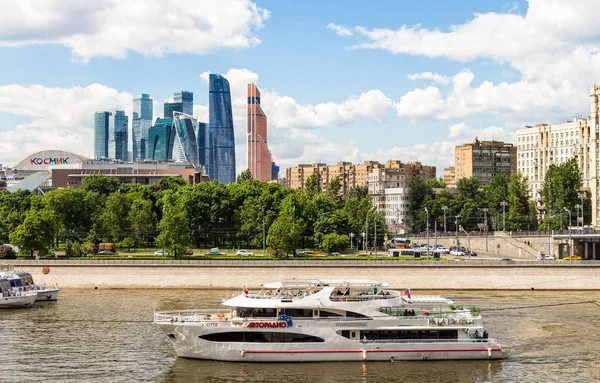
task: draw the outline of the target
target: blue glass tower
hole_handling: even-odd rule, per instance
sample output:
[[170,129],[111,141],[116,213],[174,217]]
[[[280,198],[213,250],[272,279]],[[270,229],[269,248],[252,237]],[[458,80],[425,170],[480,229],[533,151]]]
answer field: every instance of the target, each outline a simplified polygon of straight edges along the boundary
[[175,140],[173,148],[173,159],[177,161],[188,162],[197,167],[199,165],[198,156],[198,146],[196,138],[196,134],[197,120],[190,115],[184,113],[174,112],[173,126],[175,130]]
[[206,161],[208,150],[207,144],[208,130],[208,123],[199,122],[197,126],[196,137],[198,148],[198,160],[200,166],[205,167],[206,165]]
[[116,111],[114,115],[109,120],[109,140],[108,157],[118,160],[128,161],[128,117],[123,110],[119,111]]
[[229,81],[221,75],[210,74],[209,79],[209,110],[208,149],[206,165],[210,179],[226,184],[235,182],[236,171],[235,148],[234,131]]
[[133,101],[132,135],[133,150],[132,159],[133,161],[147,158],[146,155],[146,145],[148,138],[148,131],[152,125],[153,113],[153,99],[147,94],[142,94],[135,97]]
[[180,112],[190,115],[193,115],[193,92],[181,90],[174,94],[174,103],[181,103],[181,108]]
[[147,158],[154,160],[168,160],[172,159],[173,148],[175,139],[175,130],[173,127],[173,119],[163,119],[157,118],[154,124],[154,126],[149,129],[147,149]]
[[106,111],[102,112],[96,112],[94,115],[94,159],[108,158],[109,129],[110,121],[112,114],[113,113]]

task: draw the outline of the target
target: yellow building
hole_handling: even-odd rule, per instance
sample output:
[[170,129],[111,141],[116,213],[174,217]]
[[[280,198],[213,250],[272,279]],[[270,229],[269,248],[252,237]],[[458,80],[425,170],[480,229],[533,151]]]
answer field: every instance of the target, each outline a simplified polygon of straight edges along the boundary
[[462,178],[469,178],[473,177],[477,178],[482,185],[489,184],[494,176],[498,174],[504,174],[508,176],[517,171],[517,148],[512,144],[499,141],[479,141],[476,137],[474,142],[455,147],[455,178],[456,182]]
[[456,180],[455,167],[453,166],[451,167],[444,168],[443,179],[448,188],[456,188]]

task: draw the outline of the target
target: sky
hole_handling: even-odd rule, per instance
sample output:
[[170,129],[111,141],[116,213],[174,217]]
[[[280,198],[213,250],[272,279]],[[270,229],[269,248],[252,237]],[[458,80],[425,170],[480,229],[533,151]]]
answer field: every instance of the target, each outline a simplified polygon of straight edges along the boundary
[[590,86],[600,79],[600,29],[594,27],[600,4],[597,0],[462,1],[450,2],[443,0],[414,1],[232,0],[45,0],[0,0],[0,164],[9,167],[38,150],[58,149],[93,158],[93,112],[122,109],[131,117],[133,96],[148,92],[154,100],[154,118],[162,116],[162,105],[181,89],[194,92],[194,114],[202,121],[208,121],[208,73],[222,73],[231,83],[236,143],[237,173],[246,169],[246,83],[257,83],[269,126],[267,141],[275,161],[283,169],[304,163],[379,160],[417,161],[437,167],[438,175],[454,163],[454,147],[475,139],[514,141],[516,130],[532,124],[562,122],[590,114]]

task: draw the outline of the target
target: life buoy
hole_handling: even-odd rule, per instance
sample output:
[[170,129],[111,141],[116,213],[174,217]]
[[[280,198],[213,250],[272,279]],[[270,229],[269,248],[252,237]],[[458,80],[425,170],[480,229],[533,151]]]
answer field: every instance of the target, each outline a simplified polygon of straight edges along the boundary
[[226,317],[225,316],[224,313],[219,312],[217,315],[217,317],[222,318]]
[[48,274],[50,272],[50,268],[48,266],[44,266],[42,270],[43,274]]

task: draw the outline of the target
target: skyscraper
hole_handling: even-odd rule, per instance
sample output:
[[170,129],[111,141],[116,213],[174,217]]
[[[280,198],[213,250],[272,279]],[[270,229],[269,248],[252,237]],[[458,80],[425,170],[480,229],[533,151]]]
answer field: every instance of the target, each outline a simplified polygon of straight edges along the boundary
[[117,111],[109,120],[109,157],[117,160],[128,161],[128,117],[123,110]]
[[149,129],[147,149],[147,158],[154,160],[168,160],[172,159],[173,148],[175,139],[175,130],[173,127],[173,119],[165,119],[157,118],[153,126]]
[[96,112],[94,115],[94,158],[96,159],[107,158],[109,153],[108,154],[109,140],[109,130],[110,120],[112,116],[112,113],[108,111],[102,112]]
[[174,94],[174,99],[175,103],[179,103],[182,105],[181,112],[189,115],[193,115],[193,92],[181,90]]
[[132,135],[133,147],[133,154],[132,159],[133,161],[147,158],[146,155],[146,143],[148,139],[148,129],[152,126],[153,114],[153,99],[147,94],[142,94],[135,97],[133,101]]
[[171,103],[168,102],[164,103],[163,111],[164,117],[166,119],[172,119],[175,112],[178,112],[182,113],[183,111],[183,107],[182,103],[175,102]]
[[196,134],[196,138],[198,147],[198,160],[200,166],[205,167],[206,165],[206,161],[208,150],[208,144],[207,140],[208,132],[208,124],[203,122],[198,122]]
[[208,146],[207,165],[209,178],[220,182],[226,184],[235,182],[236,170],[234,130],[229,82],[222,75],[210,74],[209,79],[209,117]]
[[259,180],[268,181],[272,179],[272,171],[271,167],[272,157],[269,149],[267,145],[267,118],[260,105],[260,92],[254,83],[249,83],[248,86],[247,131],[247,153],[248,167],[254,179]]
[[175,161],[188,162],[195,166],[199,166],[198,155],[198,146],[196,138],[197,120],[190,115],[184,113],[174,112],[173,126],[175,130],[175,137],[173,149],[173,158]]

